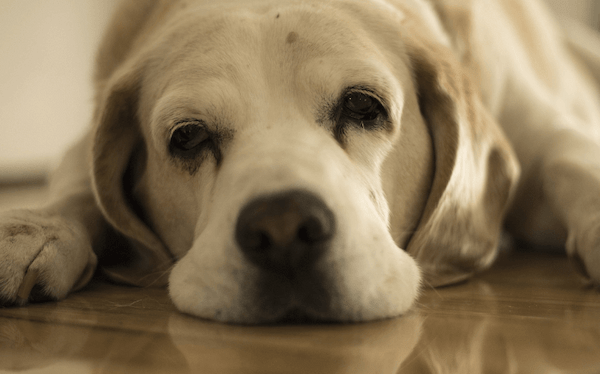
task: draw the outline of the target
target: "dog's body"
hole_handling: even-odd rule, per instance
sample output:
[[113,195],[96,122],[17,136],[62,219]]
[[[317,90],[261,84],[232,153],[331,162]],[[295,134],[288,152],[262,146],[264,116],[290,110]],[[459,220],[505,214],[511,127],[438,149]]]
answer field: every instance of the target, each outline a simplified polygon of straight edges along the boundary
[[97,107],[91,132],[69,151],[52,180],[53,201],[42,210],[5,212],[0,219],[0,295],[10,303],[34,300],[41,295],[57,299],[86,284],[100,259],[104,271],[115,280],[139,285],[162,284],[169,278],[170,294],[178,309],[204,318],[243,323],[269,322],[292,316],[345,321],[372,320],[402,314],[415,303],[422,275],[428,285],[456,283],[493,263],[505,212],[512,234],[535,245],[564,247],[592,282],[600,284],[600,118],[597,87],[581,63],[567,49],[558,28],[537,1],[497,0],[184,1],[125,1],[111,25],[100,50],[96,77]]

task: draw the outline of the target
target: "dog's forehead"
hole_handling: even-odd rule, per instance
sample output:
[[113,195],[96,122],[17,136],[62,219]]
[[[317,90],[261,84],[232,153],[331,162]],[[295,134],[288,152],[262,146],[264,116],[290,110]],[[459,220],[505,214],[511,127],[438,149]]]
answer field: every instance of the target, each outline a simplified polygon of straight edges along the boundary
[[166,27],[166,32],[155,51],[154,66],[170,82],[188,82],[197,78],[224,78],[242,85],[248,76],[285,79],[297,72],[299,65],[304,67],[311,61],[326,63],[325,59],[338,61],[340,66],[362,65],[369,60],[373,60],[378,50],[352,15],[324,3],[280,3],[276,5],[246,5],[242,7],[213,7],[208,10],[203,7],[187,10],[174,15]]
[[[248,122],[254,111],[266,109],[256,107],[268,97],[279,104],[304,103],[301,109],[307,117],[323,98],[331,100],[347,87],[367,84],[384,95],[399,94],[400,88],[395,85],[392,70],[397,68],[398,63],[391,67],[371,35],[361,27],[355,12],[345,12],[325,3],[285,3],[271,6],[222,8],[218,6],[208,10],[202,7],[186,10],[173,16],[162,32],[156,44],[152,63],[144,85],[144,102],[153,109],[151,114],[157,124],[170,122],[164,118],[185,117],[186,110],[192,118],[199,112],[209,113],[208,122]],[[183,108],[178,113],[173,104]]]

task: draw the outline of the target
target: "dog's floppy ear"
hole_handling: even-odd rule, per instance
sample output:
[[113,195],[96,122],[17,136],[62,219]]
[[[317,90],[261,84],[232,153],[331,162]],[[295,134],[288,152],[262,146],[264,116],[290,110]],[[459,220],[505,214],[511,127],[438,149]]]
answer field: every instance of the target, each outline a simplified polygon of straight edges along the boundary
[[411,62],[417,89],[420,109],[431,133],[435,155],[435,170],[432,187],[420,222],[407,248],[421,266],[425,281],[434,286],[456,283],[467,278],[475,272],[489,266],[495,258],[503,218],[517,181],[519,173],[519,167],[515,156],[501,129],[484,107],[476,88],[450,50],[442,46],[414,40],[407,43],[407,49]]
[[99,206],[108,222],[127,240],[117,239],[107,245],[106,253],[100,257],[105,257],[103,269],[111,279],[134,285],[165,285],[167,280],[167,271],[173,262],[163,243],[144,222],[132,198],[131,189],[135,174],[144,171],[136,170],[144,167],[145,155],[145,147],[141,133],[137,114],[140,79],[135,69],[123,69],[124,74],[117,73],[105,86],[95,117],[95,132],[93,140],[93,185]]

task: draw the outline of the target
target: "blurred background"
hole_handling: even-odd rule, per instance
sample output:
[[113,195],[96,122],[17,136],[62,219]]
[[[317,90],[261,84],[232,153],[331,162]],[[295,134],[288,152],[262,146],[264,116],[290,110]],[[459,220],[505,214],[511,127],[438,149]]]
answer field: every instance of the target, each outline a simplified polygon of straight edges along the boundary
[[[49,168],[59,159],[61,152],[83,132],[91,119],[93,94],[91,80],[94,55],[102,34],[118,0],[0,0],[0,184],[43,180]],[[560,16],[574,18],[595,28],[599,26],[600,0],[546,0]]]
[[0,183],[40,180],[66,147],[80,135],[90,121],[93,95],[91,81],[93,62],[97,47],[117,0],[0,0]]

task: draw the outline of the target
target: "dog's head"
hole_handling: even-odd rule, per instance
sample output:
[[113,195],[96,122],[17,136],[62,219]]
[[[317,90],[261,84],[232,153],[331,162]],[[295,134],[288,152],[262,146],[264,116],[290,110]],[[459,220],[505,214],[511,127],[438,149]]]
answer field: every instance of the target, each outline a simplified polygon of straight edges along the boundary
[[419,2],[404,8],[377,1],[358,1],[208,6],[189,1],[146,9],[147,14],[127,46],[127,53],[113,46],[116,69],[101,79],[94,149],[94,185],[99,204],[108,220],[130,241],[130,252],[125,265],[108,269],[113,278],[136,284],[149,284],[169,271],[170,296],[180,310],[205,318],[244,323],[269,322],[296,315],[322,320],[359,321],[397,316],[410,308],[418,294],[421,276],[411,252],[425,271],[428,282],[438,284],[456,281],[491,262],[503,212],[516,176],[516,163],[500,131],[481,106],[474,89],[446,47],[430,10]]

